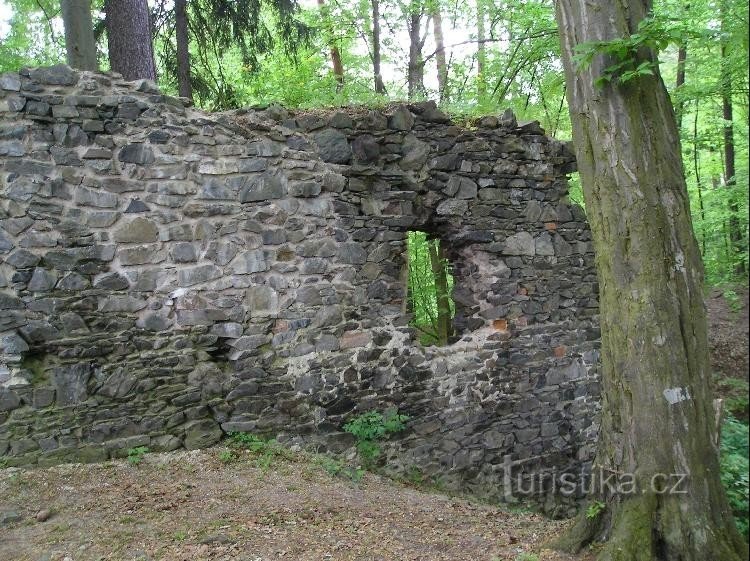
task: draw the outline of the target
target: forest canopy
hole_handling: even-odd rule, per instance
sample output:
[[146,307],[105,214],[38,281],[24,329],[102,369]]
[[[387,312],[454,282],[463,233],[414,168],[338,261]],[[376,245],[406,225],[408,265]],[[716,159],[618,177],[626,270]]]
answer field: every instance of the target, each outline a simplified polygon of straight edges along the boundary
[[[379,104],[398,99],[435,99],[452,114],[466,117],[501,113],[510,107],[522,120],[538,120],[551,136],[566,140],[572,138],[553,2],[546,0],[472,1],[416,0],[360,0],[352,3],[333,0],[263,0],[148,0],[157,83],[166,93],[191,96],[197,105],[212,111],[277,102],[290,107],[313,107],[352,104]],[[652,71],[647,65],[628,69],[628,50],[644,44],[659,50],[659,69],[666,82],[678,120],[694,225],[710,285],[742,279],[747,269],[748,187],[748,14],[746,1],[734,0],[689,2],[660,0],[635,38],[605,47],[614,62],[608,79],[623,80]],[[59,0],[3,0],[0,4],[0,71],[65,61],[65,39]],[[99,68],[109,69],[104,0],[91,2]],[[604,47],[592,44],[578,54],[580,65]],[[572,178],[571,199],[583,203],[576,175]],[[180,53],[180,21],[185,31],[184,48]]]

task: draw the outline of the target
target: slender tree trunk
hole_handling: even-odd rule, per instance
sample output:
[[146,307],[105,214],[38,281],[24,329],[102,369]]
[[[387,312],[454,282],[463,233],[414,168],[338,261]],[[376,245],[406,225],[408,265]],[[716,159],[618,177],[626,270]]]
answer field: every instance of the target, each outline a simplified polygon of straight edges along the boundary
[[[339,49],[332,37],[329,47],[333,71],[337,84],[337,90],[339,90],[343,87],[344,81],[344,69]],[[325,11],[325,0],[317,0],[318,5],[321,9],[321,11]],[[327,14],[325,14],[325,19],[328,20]]]
[[156,76],[149,9],[146,0],[106,0],[105,7],[109,57],[111,69],[122,74],[126,80],[144,79],[156,80]]
[[478,95],[480,103],[484,98],[487,91],[486,68],[486,48],[485,44],[486,38],[485,22],[486,16],[485,11],[484,0],[477,0],[477,47]]
[[72,68],[96,71],[98,67],[96,53],[96,44],[93,31],[90,0],[61,0],[61,9],[65,32],[65,41],[68,63]]
[[381,51],[380,28],[380,17],[379,0],[371,0],[372,12],[372,35],[373,43],[372,50],[373,60],[374,88],[376,93],[382,94],[386,94],[386,90],[381,73]]
[[191,69],[190,60],[188,27],[187,0],[175,0],[176,39],[177,61],[177,70],[179,95],[186,98],[192,99]]
[[423,12],[417,2],[412,2],[410,6],[410,11],[408,17],[409,50],[408,69],[408,98],[411,99],[424,94],[425,90],[424,85],[424,62],[422,59],[422,44],[421,29]]
[[443,346],[447,345],[452,334],[452,329],[449,288],[448,284],[444,250],[440,246],[439,240],[427,240],[431,268],[434,279],[435,290],[437,305],[437,320],[436,325],[437,341],[438,345]]
[[[599,88],[593,83],[609,63],[600,57],[587,69],[579,71],[573,59],[577,44],[628,37],[652,8],[649,0],[625,2],[592,2],[588,0],[557,0],[556,11],[576,153],[593,237],[600,288],[603,403],[591,499],[598,501],[593,518],[581,513],[575,526],[556,545],[574,552],[595,541],[606,541],[598,555],[599,561],[736,561],[747,559],[747,548],[736,529],[719,476],[719,462],[708,353],[702,263],[692,227],[678,132],[671,103],[659,73],[622,84],[615,83]],[[650,61],[656,58],[645,49],[639,56]]]
[[[677,65],[676,86],[675,90],[678,96],[680,95],[679,89],[685,84],[685,72],[687,53],[687,48],[684,44],[679,47]],[[678,100],[675,106],[675,113],[678,131],[682,128],[682,119],[684,102]]]
[[[721,85],[724,126],[723,130],[724,144],[725,176],[725,187],[732,189],[736,183],[736,163],[733,118],[732,87],[732,79],[729,64],[728,46],[725,38],[723,38],[721,48]],[[729,232],[732,249],[734,254],[733,258],[742,255],[744,250],[743,235],[738,214],[739,206],[735,196],[729,196]],[[722,0],[720,8],[721,17],[722,37],[726,38],[727,10],[727,0]],[[743,276],[745,272],[745,264],[740,260],[735,267],[735,273],[739,276]]]
[[448,87],[448,68],[445,53],[444,38],[442,26],[442,16],[439,3],[435,2],[432,12],[433,25],[436,48],[436,60],[439,101],[447,101],[449,96]]
[[706,237],[705,210],[703,198],[703,190],[699,159],[698,136],[699,100],[695,101],[695,110],[693,128],[693,157],[694,171],[696,179],[696,184],[701,222],[700,228],[701,236],[701,255],[705,257],[706,247]]

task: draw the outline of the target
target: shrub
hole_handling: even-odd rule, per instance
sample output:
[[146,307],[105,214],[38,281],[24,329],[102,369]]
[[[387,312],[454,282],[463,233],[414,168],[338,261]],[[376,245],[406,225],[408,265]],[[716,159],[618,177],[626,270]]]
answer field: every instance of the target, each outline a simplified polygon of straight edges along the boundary
[[405,424],[409,417],[395,412],[383,414],[377,411],[371,411],[356,417],[344,425],[344,430],[355,436],[357,450],[364,464],[372,467],[382,451],[377,441],[382,441],[390,435],[404,430]]
[[140,464],[145,454],[149,452],[148,447],[144,446],[137,447],[128,449],[127,454],[127,461],[132,465],[136,466]]
[[750,463],[748,459],[749,445],[749,426],[728,415],[723,425],[721,443],[721,479],[728,496],[729,503],[734,515],[737,526],[741,534],[748,540],[749,530],[749,514],[748,503],[750,494],[748,474]]

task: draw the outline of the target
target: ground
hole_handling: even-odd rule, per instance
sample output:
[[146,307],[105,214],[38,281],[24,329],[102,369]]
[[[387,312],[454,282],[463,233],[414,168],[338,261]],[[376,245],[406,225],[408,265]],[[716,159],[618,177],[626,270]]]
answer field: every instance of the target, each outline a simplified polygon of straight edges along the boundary
[[729,286],[711,289],[706,298],[709,326],[709,344],[712,366],[716,376],[718,396],[725,399],[726,410],[743,420],[747,421],[749,355],[750,349],[748,330],[748,288],[741,286]]
[[[146,454],[137,466],[123,460],[91,465],[66,465],[45,469],[22,470],[11,468],[0,472],[0,558],[5,561],[122,560],[242,560],[246,561],[295,560],[491,561],[529,559],[522,554],[533,553],[545,560],[564,561],[579,559],[540,550],[544,540],[562,529],[566,522],[550,521],[540,515],[479,504],[435,492],[421,491],[369,473],[359,482],[331,474],[309,457],[274,458],[269,466],[258,465],[258,456],[242,451],[237,459],[227,462],[227,449],[215,448],[201,451]],[[40,523],[36,513],[47,510],[50,518]]]
[[[302,454],[274,456],[268,466],[260,455],[220,447],[202,451],[147,454],[136,464],[124,460],[92,465],[66,465],[45,469],[0,469],[0,561],[181,560],[271,561],[275,559],[341,561],[507,561],[590,561],[592,552],[575,558],[542,549],[546,540],[564,529],[567,522],[551,521],[538,514],[482,504],[404,485],[369,473],[359,482],[332,473],[317,458]],[[747,393],[748,365],[748,291],[736,288],[731,291],[714,289],[707,297],[712,358],[722,396],[730,400]]]

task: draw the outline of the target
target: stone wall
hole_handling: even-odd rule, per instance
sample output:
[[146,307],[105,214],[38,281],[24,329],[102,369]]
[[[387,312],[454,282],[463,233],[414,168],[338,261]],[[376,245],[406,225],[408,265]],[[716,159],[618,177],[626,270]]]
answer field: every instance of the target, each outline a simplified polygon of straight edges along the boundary
[[[187,108],[184,101],[162,95],[150,82],[125,83],[115,75],[76,73],[64,66],[24,70],[0,76],[0,461],[10,465],[105,459],[142,444],[153,450],[205,447],[231,431],[248,431],[339,452],[353,445],[341,426],[351,415],[392,406],[411,417],[408,429],[386,449],[392,466],[439,477],[445,487],[501,497],[503,458],[528,459],[523,469],[577,469],[590,459],[597,406],[597,293],[589,231],[580,208],[567,204],[567,174],[575,165],[564,145],[548,138],[536,123],[517,123],[512,115],[485,118],[472,127],[454,124],[431,103],[296,114],[278,107],[213,115]],[[447,347],[421,347],[409,322],[405,300],[405,231],[421,229],[441,239],[454,266],[457,338]]]

